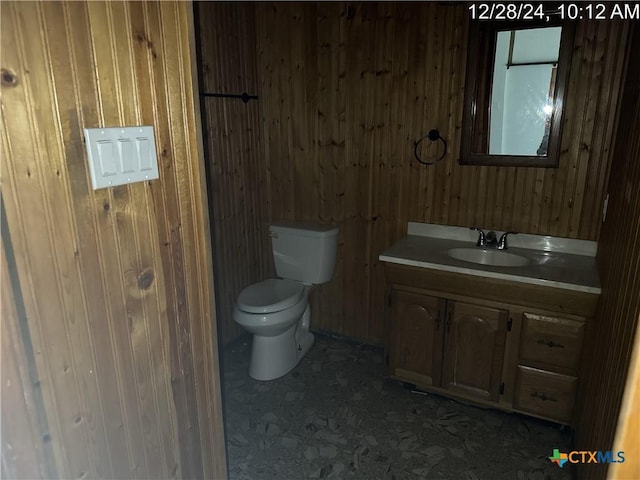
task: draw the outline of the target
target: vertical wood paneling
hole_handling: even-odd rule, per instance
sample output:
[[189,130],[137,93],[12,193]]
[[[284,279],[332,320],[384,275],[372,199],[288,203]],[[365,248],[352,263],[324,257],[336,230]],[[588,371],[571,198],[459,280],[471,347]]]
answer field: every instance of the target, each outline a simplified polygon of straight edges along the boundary
[[[591,163],[587,175],[587,184],[583,189],[584,213],[591,217],[579,227],[580,235],[597,237],[601,223],[602,203],[597,203],[598,196],[588,192],[605,192],[609,178],[610,162]],[[618,104],[613,97],[601,94],[596,114],[602,122],[597,122],[596,127],[604,129],[603,133],[595,138],[591,151],[601,155],[605,158],[613,158],[613,144],[608,140],[615,138],[616,118],[618,114]],[[615,28],[629,29],[629,25],[611,24],[612,31],[608,39],[608,44],[605,48],[605,58],[611,57],[613,51],[617,59],[612,58],[602,69],[602,89],[616,84],[617,80],[621,78],[626,64],[624,47],[628,40],[628,33],[623,30],[621,35],[615,35]]]
[[[347,161],[351,166],[351,177],[347,177],[344,188],[347,196],[349,209],[349,223],[344,225],[344,250],[352,254],[344,256],[344,277],[334,275],[333,283],[321,289],[340,288],[343,297],[350,305],[345,307],[342,320],[340,314],[341,306],[334,304],[333,308],[339,316],[330,319],[332,330],[339,332],[344,324],[351,330],[364,339],[368,336],[369,323],[360,321],[361,316],[365,318],[369,316],[370,306],[366,300],[371,274],[368,244],[372,213],[371,183],[373,178],[372,147],[375,124],[372,118],[374,111],[374,103],[367,100],[369,95],[373,95],[374,83],[376,76],[374,51],[371,47],[376,29],[375,19],[377,4],[363,4],[361,10],[349,5],[345,25],[343,36],[339,41],[345,43],[347,60],[345,76],[344,94],[347,99],[347,111],[352,111],[354,115],[346,118],[348,136],[344,139],[347,146]],[[355,103],[348,95],[356,93],[355,84],[360,84],[362,88],[357,94]],[[340,226],[344,222],[341,217],[329,219]],[[339,164],[343,160],[339,157],[331,158],[332,164]],[[318,320],[326,317],[316,317],[315,327],[324,328]],[[324,302],[332,303],[330,299],[323,298]],[[327,118],[326,122],[334,122],[332,118]]]
[[[48,427],[42,438],[52,448],[57,474],[63,478],[222,478],[226,476],[210,252],[194,82],[194,43],[191,4],[177,2],[13,3],[2,5],[2,66],[16,81],[3,74],[2,97],[3,167],[2,186],[20,291],[28,321],[28,333],[35,352],[35,367]],[[93,191],[89,181],[82,127],[153,124],[159,158],[160,180]]]
[[[577,428],[576,444],[579,449],[607,451],[613,449],[613,442],[632,352],[640,315],[640,67],[634,59],[640,46],[640,32],[636,27],[627,50],[628,68],[620,105],[620,114],[615,131],[614,158],[608,188],[610,198],[606,221],[603,226],[598,249],[598,262],[601,275],[602,291],[597,313],[587,338],[587,382],[582,409]],[[583,466],[580,478],[591,479],[606,478],[607,464]],[[622,449],[633,455],[633,446],[629,445]]]
[[25,346],[21,336],[20,325],[19,311],[18,304],[21,300],[14,295],[6,251],[11,246],[6,244],[7,232],[3,231],[0,259],[0,285],[2,285],[0,304],[1,359],[0,370],[2,435],[1,436],[1,459],[0,470],[2,478],[33,480],[53,477],[55,473],[54,466],[45,453],[45,443],[42,438],[41,417],[35,398],[36,394],[30,373],[32,369],[32,352]]
[[[640,329],[636,328],[635,340],[633,344],[633,351],[629,366],[620,413],[618,420],[613,451],[625,451],[625,462],[611,465],[609,469],[609,478],[621,479],[626,478],[640,478],[640,411],[638,407],[640,403]],[[640,316],[636,322],[640,323]]]
[[[316,80],[310,78],[311,92],[315,86],[316,98],[310,97],[307,108],[311,119],[317,118],[317,128],[313,140],[316,143],[323,139],[323,148],[310,147],[315,157],[310,158],[306,168],[313,172],[314,184],[318,185],[319,193],[310,198],[309,210],[318,212],[318,220],[328,223],[336,223],[344,215],[346,194],[345,189],[346,165],[342,162],[336,162],[335,159],[345,156],[345,125],[346,111],[345,86],[346,60],[343,37],[344,33],[344,24],[343,5],[331,2],[318,2],[318,21],[315,28],[308,28],[308,33],[305,39],[305,47],[309,52],[307,59],[317,55],[316,65],[308,65],[308,75],[315,75]],[[340,318],[341,308],[343,301],[341,285],[331,282],[312,301],[312,317],[316,318],[320,315],[326,315],[328,322],[327,331],[337,328],[331,323]],[[344,266],[341,258],[336,262],[335,275],[342,276]],[[338,232],[338,243],[343,244],[344,232]],[[313,106],[317,101],[317,112]],[[316,35],[318,47],[316,51]]]
[[[320,288],[320,314],[315,316],[314,327],[373,341],[382,340],[383,278],[377,256],[405,233],[407,220],[527,232],[593,240],[598,239],[612,136],[627,28],[623,22],[580,22],[576,31],[559,169],[458,166],[469,14],[465,6],[432,2],[410,3],[338,3],[315,5],[256,3],[258,59],[263,115],[263,139],[271,202],[270,218],[336,223],[341,231],[338,265],[333,281]],[[426,168],[413,160],[413,142],[436,127],[448,141],[449,153],[445,161]],[[442,144],[426,141],[421,153],[426,160],[438,157]],[[317,109],[317,124],[308,114]],[[317,132],[317,142],[306,142]],[[313,151],[302,151],[301,145],[308,145]]]
[[[261,104],[270,100],[261,97],[258,101],[252,100],[245,104],[238,99],[204,97],[202,101],[204,120],[210,209],[214,228],[214,256],[216,264],[219,321],[222,343],[231,339],[243,331],[232,319],[234,304],[241,290],[251,284],[264,279],[273,268],[267,234],[267,222],[269,207],[265,162],[261,141]],[[255,96],[259,91],[257,76],[255,10],[250,3],[238,4],[218,2],[201,2],[196,9],[199,34],[200,56],[199,66],[202,92],[240,94],[245,92]]]
[[[57,413],[49,421],[50,431],[46,433],[52,442],[59,474],[69,476],[111,474],[109,451],[105,449],[101,457],[107,463],[96,466],[89,450],[89,433],[104,424],[99,403],[94,407],[91,417],[87,416],[86,392],[79,391],[79,375],[85,388],[97,389],[97,382],[90,372],[97,371],[93,359],[86,357],[86,368],[79,365],[78,354],[86,353],[88,323],[81,323],[65,313],[67,309],[73,312],[77,299],[65,294],[74,291],[68,284],[76,279],[74,252],[78,242],[73,238],[62,176],[60,146],[56,131],[57,121],[49,65],[46,33],[41,6],[32,3],[26,11],[13,4],[3,12],[3,67],[11,69],[20,81],[12,88],[3,89],[3,125],[6,129],[8,150],[2,156],[8,160],[4,172],[3,197],[6,202],[8,225],[13,240],[29,325],[36,353],[36,360],[47,410]],[[94,424],[75,429],[75,419],[84,417]],[[38,162],[40,151],[47,151],[51,160],[43,165]],[[42,252],[60,252],[45,259],[31,257]],[[59,237],[53,234],[55,225],[66,224]],[[30,261],[42,271],[30,276]],[[62,319],[57,322],[37,322],[45,318]],[[80,318],[86,315],[82,307],[76,312]],[[42,232],[39,236],[27,232]]]

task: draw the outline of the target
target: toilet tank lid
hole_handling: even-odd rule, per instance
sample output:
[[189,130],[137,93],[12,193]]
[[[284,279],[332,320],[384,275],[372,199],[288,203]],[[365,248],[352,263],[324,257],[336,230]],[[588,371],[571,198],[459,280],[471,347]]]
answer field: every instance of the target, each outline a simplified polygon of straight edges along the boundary
[[268,229],[272,232],[287,234],[293,234],[302,236],[319,237],[326,237],[338,235],[338,228],[333,225],[322,225],[307,223],[281,222],[283,223],[272,224]]

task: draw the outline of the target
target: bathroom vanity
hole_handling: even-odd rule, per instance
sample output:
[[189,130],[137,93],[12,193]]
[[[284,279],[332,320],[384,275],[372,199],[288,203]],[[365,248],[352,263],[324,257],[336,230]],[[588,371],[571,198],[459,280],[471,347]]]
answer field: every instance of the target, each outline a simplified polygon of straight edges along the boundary
[[388,301],[386,320],[386,359],[390,376],[429,391],[510,411],[515,411],[565,424],[572,424],[576,397],[583,372],[581,366],[584,333],[590,318],[594,315],[600,290],[595,260],[596,242],[530,235],[510,236],[507,251],[475,246],[478,234],[466,228],[410,223],[407,235],[379,257],[385,264]]

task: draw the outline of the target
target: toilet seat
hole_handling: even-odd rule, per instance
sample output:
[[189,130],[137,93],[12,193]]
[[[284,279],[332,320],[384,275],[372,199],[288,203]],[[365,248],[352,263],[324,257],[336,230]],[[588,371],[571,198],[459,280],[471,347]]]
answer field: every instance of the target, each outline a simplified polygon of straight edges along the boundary
[[249,313],[271,313],[284,310],[299,302],[304,297],[304,285],[294,281],[282,279],[269,279],[246,287],[240,294],[237,301],[237,308],[242,311]]

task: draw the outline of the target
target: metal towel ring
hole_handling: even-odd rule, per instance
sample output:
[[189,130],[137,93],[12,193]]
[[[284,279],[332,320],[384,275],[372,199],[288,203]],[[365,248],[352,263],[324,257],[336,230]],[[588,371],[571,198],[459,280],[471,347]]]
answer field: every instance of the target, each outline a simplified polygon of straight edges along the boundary
[[[414,145],[414,156],[418,162],[424,165],[432,165],[442,160],[446,156],[447,152],[447,144],[445,140],[441,137],[440,133],[437,129],[433,129],[428,132],[428,134],[419,139]],[[418,154],[418,147],[424,139],[428,138],[432,141],[441,140],[444,146],[444,150],[442,154],[438,159],[433,162],[426,162],[421,159]]]

